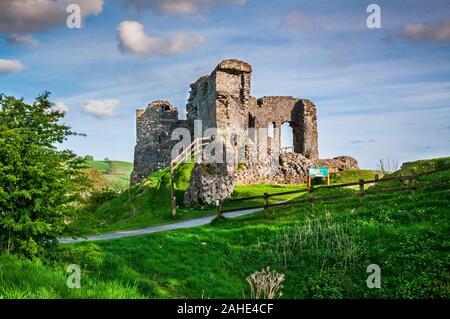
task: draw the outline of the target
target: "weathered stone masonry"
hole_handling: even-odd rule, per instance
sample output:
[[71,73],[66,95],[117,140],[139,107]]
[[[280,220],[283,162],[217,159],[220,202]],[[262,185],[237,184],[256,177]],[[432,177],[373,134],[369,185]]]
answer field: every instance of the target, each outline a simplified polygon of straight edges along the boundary
[[167,101],[158,100],[150,103],[146,109],[136,111],[136,122],[137,140],[135,148],[134,163],[134,169],[131,175],[131,183],[134,184],[140,182],[154,172],[169,165],[172,147],[175,142],[171,140],[171,132],[178,127],[186,125],[185,122],[178,119],[178,110]]
[[[209,76],[203,76],[190,86],[190,96],[186,106],[187,120],[178,120],[178,110],[165,101],[155,101],[144,110],[137,110],[137,143],[135,151],[135,164],[131,183],[137,183],[153,172],[169,164],[171,149],[175,142],[170,140],[171,132],[178,127],[189,127],[192,136],[195,120],[201,120],[203,132],[209,128],[216,128],[215,137],[226,144],[226,154],[235,159],[238,152],[232,140],[226,138],[226,130],[237,130],[251,141],[245,148],[263,149],[265,154],[246,152],[243,165],[232,162],[212,164],[196,164],[192,173],[190,185],[185,195],[185,203],[207,204],[215,200],[229,197],[236,183],[274,182],[281,183],[300,183],[305,181],[307,167],[314,165],[330,165],[333,171],[357,167],[357,161],[348,157],[341,157],[330,160],[320,160],[318,152],[318,137],[316,107],[311,101],[292,97],[270,96],[258,99],[250,95],[252,67],[247,63],[236,60],[223,60]],[[281,127],[282,123],[289,123],[293,131],[293,153],[281,153]],[[274,127],[274,138],[268,137],[268,128],[272,123]],[[251,127],[259,130],[264,133],[251,136]],[[257,163],[249,159],[256,154],[258,158]],[[261,147],[267,144],[268,150]]]

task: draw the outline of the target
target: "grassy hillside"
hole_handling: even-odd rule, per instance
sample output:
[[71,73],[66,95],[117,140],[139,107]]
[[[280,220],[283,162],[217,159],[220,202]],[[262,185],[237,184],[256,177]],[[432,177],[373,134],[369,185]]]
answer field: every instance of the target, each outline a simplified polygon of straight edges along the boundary
[[[101,233],[119,230],[132,229],[154,225],[175,222],[179,220],[213,214],[213,208],[203,210],[187,209],[179,209],[176,219],[171,216],[170,195],[170,170],[166,168],[155,173],[148,178],[143,182],[133,187],[126,190],[116,198],[103,204],[97,211],[90,214],[88,219],[81,221],[82,228],[86,229],[86,233]],[[177,194],[178,204],[182,205],[183,195],[188,185],[190,174],[193,167],[193,163],[189,164],[183,164],[178,167],[176,171],[176,176],[175,189]]]
[[445,158],[430,159],[404,163],[401,168],[401,169],[393,173],[392,175],[397,176],[402,174],[404,175],[408,175],[416,173],[421,173],[442,168],[450,166],[450,157],[443,157]]
[[[190,175],[194,164],[184,163],[177,168],[175,172],[175,189],[177,197],[177,217],[171,217],[170,194],[170,173],[168,168],[159,171],[153,174],[143,182],[131,188],[126,190],[116,198],[103,204],[99,209],[91,214],[85,219],[79,222],[86,234],[96,234],[122,230],[128,230],[169,223],[216,214],[216,206],[202,207],[184,207],[183,200],[185,192],[189,184]],[[273,193],[288,190],[302,189],[305,185],[273,185],[259,184],[261,185],[243,186],[237,186],[235,191],[232,197],[244,197],[258,195],[262,192],[268,192]],[[293,196],[280,196],[272,198],[275,200],[285,200]],[[241,205],[257,204],[257,201],[241,203]],[[239,207],[238,204],[231,207]]]
[[343,171],[335,173],[331,173],[330,175],[330,179],[332,184],[342,184],[347,183],[356,182],[360,179],[369,180],[373,180],[375,177],[376,171],[370,170],[345,170],[347,171]]
[[[272,209],[270,218],[264,218],[261,212],[234,220],[226,220],[210,226],[112,241],[98,242],[106,259],[115,260],[105,267],[94,268],[102,279],[102,272],[125,266],[126,282],[150,277],[153,286],[156,282],[159,289],[147,297],[183,297],[208,298],[249,297],[249,291],[245,277],[256,271],[268,266],[286,275],[284,298],[353,298],[357,297],[374,298],[450,298],[450,283],[448,257],[450,233],[449,220],[449,192],[439,188],[430,190],[419,191],[414,197],[410,192],[370,196],[361,206],[357,199],[348,199],[326,204],[305,205]],[[382,290],[366,288],[367,266],[373,263],[380,265],[382,272]],[[440,173],[431,178],[450,178],[450,173],[446,172],[444,176]],[[419,183],[428,181],[421,178]]]
[[[69,292],[62,286],[63,272],[25,262],[0,258],[0,296],[55,297],[104,296],[106,287],[118,286],[118,291],[110,297],[183,298],[224,298],[249,297],[249,288],[244,277],[267,266],[286,275],[282,298],[450,298],[450,267],[448,261],[450,246],[450,193],[447,187],[436,187],[419,191],[413,196],[410,191],[368,196],[362,206],[357,198],[338,200],[324,204],[302,205],[272,209],[268,218],[258,213],[231,220],[225,219],[203,227],[159,233],[143,236],[97,242],[101,250],[95,260],[82,263],[86,282],[78,292]],[[381,268],[381,289],[367,289],[366,282],[368,275],[366,269],[369,264],[378,264]],[[419,178],[419,184],[450,178],[450,171]],[[32,279],[45,273],[47,280]],[[75,244],[82,247],[87,244]]]
[[110,183],[112,188],[117,191],[121,191],[126,189],[129,187],[130,179],[130,175],[133,169],[133,164],[128,162],[118,161],[86,161],[87,167],[94,168],[100,170]]
[[[205,207],[184,207],[183,200],[185,192],[189,184],[190,175],[194,164],[185,164],[178,167],[175,173],[175,186],[178,208],[176,217],[171,217],[170,196],[170,174],[168,168],[156,172],[145,181],[125,191],[118,197],[102,205],[97,211],[90,214],[88,219],[81,221],[81,226],[87,234],[95,234],[142,228],[149,226],[164,224],[216,214],[215,206]],[[305,185],[280,185],[259,184],[255,185],[236,185],[232,198],[248,197],[265,193],[274,193],[295,190],[305,189]],[[340,172],[332,179],[332,183],[353,182],[360,178],[373,179],[374,171],[355,170]],[[238,203],[224,204],[225,208],[236,208],[261,204],[261,199]],[[270,201],[274,202],[295,199],[297,195],[284,195],[271,197]],[[104,162],[96,162],[98,169],[104,169],[106,165]]]

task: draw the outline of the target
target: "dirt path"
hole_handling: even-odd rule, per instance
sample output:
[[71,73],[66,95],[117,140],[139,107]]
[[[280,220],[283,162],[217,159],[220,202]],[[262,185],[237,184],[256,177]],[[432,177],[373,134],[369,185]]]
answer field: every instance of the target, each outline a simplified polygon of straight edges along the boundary
[[[215,214],[214,216],[209,216],[196,219],[188,220],[171,224],[156,226],[147,227],[145,228],[127,231],[122,231],[108,234],[88,236],[86,239],[82,238],[73,239],[71,238],[63,238],[59,239],[59,243],[70,243],[88,241],[108,240],[113,239],[129,237],[136,236],[158,232],[179,229],[190,228],[208,224],[215,218]],[[227,213],[224,213],[223,216],[229,218],[233,218],[250,214],[261,210],[263,209],[248,209],[250,210],[245,210]]]

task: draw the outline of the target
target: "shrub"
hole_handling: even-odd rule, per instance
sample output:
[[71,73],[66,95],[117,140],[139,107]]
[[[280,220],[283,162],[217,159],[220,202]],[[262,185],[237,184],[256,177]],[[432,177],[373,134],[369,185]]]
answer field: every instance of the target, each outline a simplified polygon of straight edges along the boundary
[[70,135],[77,135],[69,126],[63,125],[60,121],[64,114],[54,110],[53,105],[48,99],[49,93],[45,92],[31,104],[27,104],[21,99],[17,99],[11,96],[0,95],[0,252],[21,254],[29,258],[41,255],[50,248],[54,248],[57,244],[57,238],[67,231],[68,224],[77,217],[79,212],[77,208],[80,198],[80,186],[83,179],[80,168],[82,163],[73,152],[66,150],[58,150],[57,145],[63,143]]
[[113,190],[109,189],[103,189],[105,190],[96,191],[92,192],[88,198],[87,197],[87,202],[85,208],[86,212],[93,212],[95,211],[106,202],[107,202],[117,197],[120,194]]
[[285,276],[283,273],[279,273],[275,271],[270,271],[270,267],[266,267],[261,270],[254,273],[246,278],[246,279],[250,286],[251,292],[251,297],[255,299],[273,299],[277,297],[281,297],[282,295],[281,289],[285,286],[281,285],[285,278]]

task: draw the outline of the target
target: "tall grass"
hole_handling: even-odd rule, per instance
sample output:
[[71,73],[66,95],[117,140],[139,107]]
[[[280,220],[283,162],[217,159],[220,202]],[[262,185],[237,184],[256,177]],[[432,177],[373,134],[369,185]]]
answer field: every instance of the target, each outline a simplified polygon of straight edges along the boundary
[[81,273],[81,288],[70,289],[67,285],[67,274],[63,269],[47,267],[38,262],[34,261],[24,260],[11,255],[0,256],[0,299],[32,299],[77,298],[101,298],[105,299],[118,298],[122,298],[135,299],[144,297],[135,286],[124,284],[116,280],[100,281],[102,280],[94,280],[85,273]]
[[330,211],[325,211],[323,218],[312,218],[306,217],[305,222],[298,222],[281,230],[276,233],[275,240],[274,254],[279,258],[279,262],[283,264],[285,268],[288,268],[288,262],[293,259],[301,259],[313,261],[313,265],[319,269],[319,276],[323,273],[325,269],[334,268],[338,269],[343,276],[350,265],[355,259],[360,249],[360,244],[356,241],[358,229],[355,225],[347,220],[337,220]]

